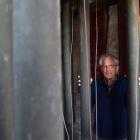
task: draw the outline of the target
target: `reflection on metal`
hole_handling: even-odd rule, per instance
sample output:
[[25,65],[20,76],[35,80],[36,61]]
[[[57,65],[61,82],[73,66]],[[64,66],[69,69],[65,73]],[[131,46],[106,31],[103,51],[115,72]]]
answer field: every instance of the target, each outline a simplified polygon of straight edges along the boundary
[[129,89],[129,109],[128,107],[129,113],[129,127],[128,136],[128,140],[138,140],[140,139],[138,135],[139,131],[139,116],[140,112],[139,99],[139,89],[138,82],[139,68],[140,52],[139,45],[139,41],[138,30],[139,32],[138,25],[138,21],[139,7],[138,0],[128,0],[127,3],[127,34],[126,32],[127,38],[128,56],[128,67],[129,67],[128,71]]
[[15,140],[64,140],[63,129],[63,121],[62,82],[62,67],[61,58],[62,54],[61,49],[61,42],[60,19],[60,0],[42,0],[38,1],[30,0],[13,0],[13,13],[12,17],[13,33],[13,61],[14,75],[15,109]]
[[89,4],[87,0],[81,0],[80,3],[80,29],[81,33],[80,34],[81,38],[80,44],[81,48],[80,56],[81,54],[81,132],[82,130],[81,134],[82,140],[91,140],[91,121],[90,98],[90,54],[89,52],[90,48],[89,41],[90,43],[89,36],[90,38],[89,33]]
[[71,50],[72,45],[71,38],[71,17],[70,2],[67,2],[62,5],[62,33],[63,49],[63,53],[64,73],[63,71],[64,77],[64,105],[65,115],[65,119],[69,134],[70,138],[71,138],[73,130],[73,107],[72,102],[73,104],[72,97],[72,83],[71,76],[72,78],[71,69]]
[[140,75],[138,79],[139,83],[139,87],[140,85]]

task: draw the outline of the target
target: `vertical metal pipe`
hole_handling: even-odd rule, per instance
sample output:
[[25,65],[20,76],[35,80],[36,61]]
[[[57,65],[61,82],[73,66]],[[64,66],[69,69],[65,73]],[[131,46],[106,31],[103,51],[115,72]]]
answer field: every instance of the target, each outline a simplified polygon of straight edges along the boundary
[[89,31],[89,4],[88,0],[81,0],[80,3],[80,37],[81,35],[80,40],[80,48],[81,62],[80,66],[81,70],[81,118],[81,130],[82,140],[90,140],[91,138],[91,114],[90,97],[90,62],[90,52],[89,54],[90,49],[90,45],[89,36],[90,38]]
[[16,118],[15,127],[16,131],[15,134],[15,140],[64,140],[63,116],[62,83],[62,62],[61,41],[60,14],[60,0],[41,0],[37,1],[31,0],[13,0],[13,24],[13,57],[14,79],[15,101],[15,120]]
[[[138,120],[139,118],[138,127],[138,140],[140,140],[140,95],[139,97],[139,106],[138,111],[139,115],[138,118],[139,116]],[[139,68],[138,73],[139,71],[138,76],[138,80],[139,90],[140,92],[140,44],[139,47]],[[139,45],[140,43],[140,6],[139,8]],[[139,2],[139,7],[140,5],[140,0]]]
[[13,85],[12,66],[12,45],[11,27],[12,27],[11,22],[11,1],[7,0],[1,0],[0,3],[0,139],[3,140],[14,140],[14,125],[13,127],[14,121],[14,111],[13,104],[14,100],[13,93]]
[[139,126],[139,91],[138,80],[139,62],[140,57],[139,48],[139,33],[138,35],[139,30],[138,25],[138,21],[139,7],[138,0],[127,0],[127,35],[126,33],[127,37],[128,57],[128,67],[129,67],[128,71],[129,89],[129,109],[128,107],[129,113],[129,118],[128,122],[129,126],[128,133],[128,140],[138,140]]
[[72,79],[71,68],[72,70],[71,63],[71,55],[72,47],[71,30],[71,12],[70,7],[71,9],[70,1],[66,1],[62,6],[62,35],[63,49],[63,53],[64,73],[63,71],[64,77],[64,103],[65,115],[65,119],[68,129],[68,133],[69,131],[70,136],[72,136],[72,129],[73,119],[73,115],[72,92],[72,82],[71,77]]
[[[138,120],[139,118],[138,125],[138,140],[140,140],[140,94],[138,98],[139,98],[139,104],[138,111],[139,115],[138,118],[139,116]],[[139,87],[138,91],[140,91],[140,47],[139,50],[139,71],[138,75],[139,73],[138,82]],[[139,35],[140,33],[140,17],[139,19]]]

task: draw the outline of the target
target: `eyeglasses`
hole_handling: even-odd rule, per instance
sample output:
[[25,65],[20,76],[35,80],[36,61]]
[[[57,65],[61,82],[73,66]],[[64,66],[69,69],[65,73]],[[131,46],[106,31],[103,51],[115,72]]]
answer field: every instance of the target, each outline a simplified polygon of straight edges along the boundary
[[116,66],[118,65],[103,65],[102,68],[104,69],[109,68],[107,69],[112,69]]

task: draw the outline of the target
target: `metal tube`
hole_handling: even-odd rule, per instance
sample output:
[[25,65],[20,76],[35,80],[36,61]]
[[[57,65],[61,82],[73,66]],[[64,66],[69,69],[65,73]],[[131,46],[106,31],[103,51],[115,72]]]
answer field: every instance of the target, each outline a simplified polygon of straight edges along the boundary
[[139,107],[140,109],[139,102],[139,91],[138,80],[139,62],[140,57],[139,48],[139,36],[138,34],[139,30],[138,25],[138,21],[139,7],[138,0],[128,0],[127,3],[127,35],[126,33],[127,37],[128,57],[128,65],[129,69],[128,69],[129,91],[129,106],[128,111],[129,109],[128,126],[129,124],[128,133],[128,140],[138,140],[139,126]]
[[12,68],[12,41],[11,26],[12,28],[11,21],[11,1],[7,0],[1,0],[0,5],[0,46],[0,139],[3,140],[14,140],[14,109],[13,104],[14,106],[13,82],[13,78],[12,73],[13,75]]
[[64,73],[63,71],[64,77],[64,103],[65,115],[65,119],[68,129],[68,131],[70,135],[71,137],[72,135],[73,114],[72,93],[72,82],[71,77],[72,79],[72,74],[71,68],[72,70],[71,63],[71,51],[72,47],[71,30],[71,13],[70,6],[71,6],[69,1],[66,1],[62,6],[62,35],[63,49],[63,53]]
[[90,96],[91,93],[90,88],[90,55],[89,50],[90,52],[89,37],[89,2],[86,0],[81,0],[80,3],[80,37],[80,45],[81,53],[80,51],[81,67],[80,65],[81,71],[81,136],[82,140],[91,140],[91,113]]
[[15,120],[16,118],[15,127],[15,140],[64,140],[63,114],[62,85],[62,61],[61,42],[60,13],[60,0],[41,0],[37,1],[31,0],[13,0],[13,15],[12,19],[13,23],[13,57],[14,79],[15,101]]

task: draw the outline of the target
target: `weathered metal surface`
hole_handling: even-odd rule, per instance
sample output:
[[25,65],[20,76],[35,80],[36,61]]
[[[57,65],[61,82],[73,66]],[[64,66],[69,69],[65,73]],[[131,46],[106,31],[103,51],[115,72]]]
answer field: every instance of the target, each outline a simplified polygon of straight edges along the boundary
[[71,21],[72,23],[71,10],[71,3],[67,1],[62,6],[62,35],[63,49],[63,53],[64,73],[63,71],[64,79],[64,101],[65,117],[66,125],[67,125],[70,138],[73,136],[73,106],[72,89],[72,65],[71,61],[72,49],[72,26]]
[[13,37],[13,58],[14,80],[15,104],[15,140],[64,140],[63,129],[63,114],[62,87],[62,66],[61,59],[62,54],[61,49],[61,39],[60,16],[60,0],[41,0],[37,1],[31,0],[13,0],[13,10],[12,19],[13,31],[12,29]]
[[11,2],[8,0],[1,0],[0,3],[0,139],[3,140],[14,140],[13,134],[14,130],[13,123],[14,123],[14,119],[13,98],[13,94],[12,67],[12,52],[11,47],[12,49],[11,30]]
[[81,67],[80,65],[81,71],[81,118],[81,136],[82,140],[90,140],[91,138],[91,113],[90,96],[91,93],[90,88],[90,53],[89,36],[90,38],[89,33],[90,29],[89,28],[89,5],[88,1],[84,0],[81,0],[80,3],[80,32],[80,45],[81,53],[80,51],[81,63]]
[[138,136],[139,132],[139,112],[140,114],[139,107],[140,109],[139,102],[139,88],[138,84],[139,66],[140,57],[139,38],[139,30],[138,26],[139,12],[139,7],[138,0],[128,0],[127,3],[127,22],[126,20],[127,27],[127,31],[126,36],[127,34],[127,39],[128,57],[127,55],[128,63],[128,71],[129,89],[129,109],[128,107],[129,113],[129,118],[128,122],[129,126],[128,136],[128,140],[139,140]]

